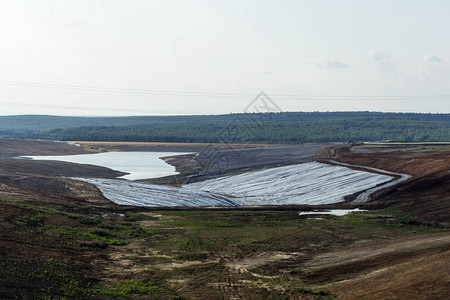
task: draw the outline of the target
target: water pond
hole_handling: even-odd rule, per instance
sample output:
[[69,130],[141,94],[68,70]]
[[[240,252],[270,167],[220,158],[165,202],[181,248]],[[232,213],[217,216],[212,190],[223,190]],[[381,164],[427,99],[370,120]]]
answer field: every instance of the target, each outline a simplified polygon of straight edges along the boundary
[[173,166],[170,165],[159,158],[164,157],[178,155],[190,154],[191,153],[171,152],[105,152],[103,153],[87,154],[60,156],[25,156],[25,158],[29,158],[37,160],[53,160],[69,162],[81,164],[86,164],[107,167],[111,169],[129,173],[129,174],[121,177],[122,179],[135,180],[161,177],[178,174]]

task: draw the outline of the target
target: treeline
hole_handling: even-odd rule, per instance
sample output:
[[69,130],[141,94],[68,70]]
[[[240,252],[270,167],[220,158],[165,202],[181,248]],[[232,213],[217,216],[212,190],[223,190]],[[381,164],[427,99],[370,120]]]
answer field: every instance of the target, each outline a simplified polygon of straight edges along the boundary
[[[169,116],[139,116],[117,117],[72,117],[62,116],[32,115],[0,116],[0,131],[15,130],[16,135],[20,131],[24,132],[28,130],[33,132],[46,131],[54,129],[62,129],[73,128],[83,126],[116,126],[120,127],[141,125],[142,126],[149,125],[153,126],[176,125],[201,125],[203,124],[224,125],[232,123],[237,118],[245,118],[249,115],[241,114],[228,114],[224,115],[191,115]],[[369,112],[279,112],[281,113],[262,114],[266,119],[270,119],[271,122],[291,122],[358,119],[359,120],[383,120],[426,121],[450,121],[450,114],[430,114],[408,113],[391,113]]]
[[161,142],[250,143],[300,143],[311,142],[356,141],[379,141],[383,140],[406,141],[450,141],[450,122],[449,115],[412,116],[408,118],[404,115],[382,115],[378,114],[356,118],[344,118],[312,120],[299,120],[279,121],[278,114],[268,115],[235,115],[228,123],[222,122],[215,122],[199,124],[151,125],[117,126],[86,126],[25,134],[27,138],[34,138],[58,140],[113,141]]

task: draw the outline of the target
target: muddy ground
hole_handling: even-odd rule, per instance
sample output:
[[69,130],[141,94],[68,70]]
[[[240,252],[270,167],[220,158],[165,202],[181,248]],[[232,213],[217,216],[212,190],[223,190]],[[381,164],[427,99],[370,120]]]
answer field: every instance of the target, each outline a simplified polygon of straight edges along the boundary
[[[273,154],[265,147],[252,150],[264,154],[257,168],[279,164],[295,163],[296,159],[312,160],[311,153],[315,151],[316,159],[330,159],[415,175],[413,179],[397,187],[378,193],[373,202],[363,205],[371,211],[341,217],[329,216],[299,217],[300,206],[227,209],[153,210],[120,206],[106,200],[96,188],[88,184],[59,177],[75,171],[101,175],[102,171],[115,177],[111,170],[96,170],[76,165],[33,165],[8,159],[4,160],[0,178],[0,298],[43,299],[119,299],[123,298],[142,299],[375,299],[448,299],[450,292],[450,271],[449,185],[449,151],[437,149],[384,148],[334,145],[322,148],[309,146],[290,156],[288,152],[302,147],[274,147],[273,153],[286,153],[280,156]],[[19,155],[65,154],[85,150],[79,147],[42,141],[7,140],[4,150],[0,139],[0,153],[4,158]],[[251,156],[243,154],[242,167],[247,168]],[[98,147],[94,145],[87,150],[98,151]],[[242,171],[238,167],[230,172]]]

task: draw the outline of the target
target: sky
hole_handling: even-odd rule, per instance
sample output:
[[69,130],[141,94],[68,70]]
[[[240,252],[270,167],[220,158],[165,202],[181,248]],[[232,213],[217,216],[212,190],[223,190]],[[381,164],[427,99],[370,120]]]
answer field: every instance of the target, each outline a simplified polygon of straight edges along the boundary
[[450,113],[450,17],[450,1],[380,0],[339,1],[247,0],[185,1],[119,0],[53,0],[0,0],[0,115],[26,114],[79,115],[129,115],[222,114],[243,112],[261,91],[265,92],[277,109],[284,111],[377,111]]

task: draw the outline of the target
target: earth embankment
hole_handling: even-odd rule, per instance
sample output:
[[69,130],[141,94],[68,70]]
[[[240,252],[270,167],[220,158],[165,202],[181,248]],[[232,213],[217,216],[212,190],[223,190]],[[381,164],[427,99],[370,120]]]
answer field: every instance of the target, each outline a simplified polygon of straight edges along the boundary
[[369,208],[377,208],[392,207],[404,214],[406,219],[429,222],[450,223],[450,152],[447,145],[426,146],[401,144],[389,146],[365,145],[353,146],[349,145],[344,147],[334,146],[322,148],[318,153],[318,159],[330,159],[349,164],[367,166],[393,172],[412,175],[413,178],[394,186],[379,191],[371,195],[373,201],[365,205]]

